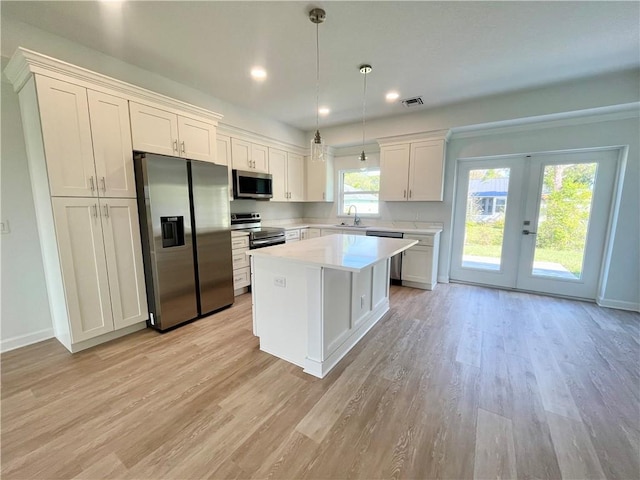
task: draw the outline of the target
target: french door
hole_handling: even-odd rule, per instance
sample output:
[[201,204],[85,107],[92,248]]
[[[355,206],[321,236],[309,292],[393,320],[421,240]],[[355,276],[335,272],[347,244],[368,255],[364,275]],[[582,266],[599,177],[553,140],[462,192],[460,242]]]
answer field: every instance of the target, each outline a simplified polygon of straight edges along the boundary
[[451,279],[460,281],[595,300],[604,253],[618,162],[618,150],[601,150],[575,153],[565,153],[459,161],[453,229]]

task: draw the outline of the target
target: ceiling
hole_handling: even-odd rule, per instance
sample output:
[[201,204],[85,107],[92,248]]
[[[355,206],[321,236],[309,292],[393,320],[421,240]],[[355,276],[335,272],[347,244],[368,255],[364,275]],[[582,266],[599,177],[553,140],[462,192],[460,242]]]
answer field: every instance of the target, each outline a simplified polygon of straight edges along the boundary
[[[367,78],[367,118],[390,116],[494,94],[532,88],[566,80],[640,67],[640,2],[347,2],[249,2],[179,1],[91,2],[1,1],[1,16],[27,23],[217,97],[304,130],[315,128],[315,26],[308,18],[309,9],[320,6],[326,10],[327,19],[320,27],[320,103],[332,109],[329,116],[320,120],[322,126],[358,121],[362,119],[363,77],[357,69],[361,63],[371,63],[373,71]],[[388,104],[383,97],[388,90],[397,90],[403,98],[423,96],[424,106],[406,108],[398,101]],[[261,83],[254,82],[248,73],[255,64],[265,67],[269,76]]]

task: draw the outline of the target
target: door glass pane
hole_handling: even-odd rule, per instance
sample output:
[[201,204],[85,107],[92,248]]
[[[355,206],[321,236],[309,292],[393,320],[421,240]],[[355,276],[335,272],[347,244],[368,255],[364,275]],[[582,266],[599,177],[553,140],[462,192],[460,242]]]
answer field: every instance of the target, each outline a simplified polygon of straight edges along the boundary
[[539,205],[536,244],[532,275],[579,280],[582,274],[585,247],[592,205],[593,192],[597,169],[597,163],[580,163],[574,164],[547,165],[544,169],[542,190]]
[[469,177],[465,225],[465,237],[463,250],[462,267],[470,268],[499,271],[501,267],[502,250],[509,181],[510,168],[500,168],[498,169],[484,169],[470,170]]

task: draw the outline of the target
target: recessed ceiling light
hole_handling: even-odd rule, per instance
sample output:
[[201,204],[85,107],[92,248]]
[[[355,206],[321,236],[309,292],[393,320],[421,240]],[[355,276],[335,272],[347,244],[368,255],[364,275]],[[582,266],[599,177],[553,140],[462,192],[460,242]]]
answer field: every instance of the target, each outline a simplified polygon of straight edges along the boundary
[[261,67],[253,67],[251,71],[251,76],[256,80],[261,81],[265,79],[267,75],[266,70],[265,70]]
[[330,113],[330,109],[327,107],[320,107],[318,111],[318,113],[322,116],[326,116]]
[[392,102],[398,99],[400,95],[398,94],[400,93],[394,92],[393,91],[386,94],[386,99],[388,102]]

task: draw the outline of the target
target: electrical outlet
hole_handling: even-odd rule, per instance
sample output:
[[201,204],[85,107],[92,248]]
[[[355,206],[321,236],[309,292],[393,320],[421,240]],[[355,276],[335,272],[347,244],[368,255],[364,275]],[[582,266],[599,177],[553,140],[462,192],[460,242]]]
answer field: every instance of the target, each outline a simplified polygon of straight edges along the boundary
[[10,232],[10,228],[9,221],[7,220],[3,220],[5,221],[0,222],[0,234],[9,234]]
[[286,287],[286,278],[284,277],[274,277],[274,285],[280,287]]

